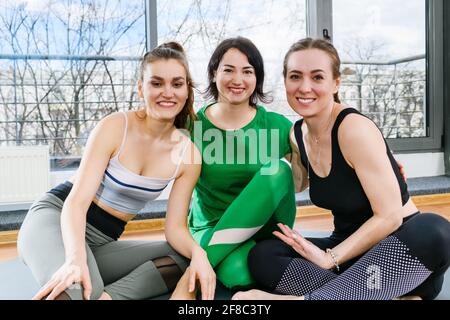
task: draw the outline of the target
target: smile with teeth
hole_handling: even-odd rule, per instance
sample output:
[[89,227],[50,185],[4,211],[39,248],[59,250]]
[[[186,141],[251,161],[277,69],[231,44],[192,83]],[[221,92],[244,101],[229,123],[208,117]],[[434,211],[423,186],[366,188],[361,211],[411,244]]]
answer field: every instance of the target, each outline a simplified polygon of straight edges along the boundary
[[245,89],[243,88],[230,87],[229,90],[234,94],[241,94],[243,93]]
[[299,97],[298,99],[297,97],[297,101],[298,101],[303,104],[310,104],[312,103],[317,99],[313,98],[303,98]]
[[158,105],[159,106],[165,108],[170,108],[176,106],[176,103],[175,102],[167,101],[161,101],[157,103]]

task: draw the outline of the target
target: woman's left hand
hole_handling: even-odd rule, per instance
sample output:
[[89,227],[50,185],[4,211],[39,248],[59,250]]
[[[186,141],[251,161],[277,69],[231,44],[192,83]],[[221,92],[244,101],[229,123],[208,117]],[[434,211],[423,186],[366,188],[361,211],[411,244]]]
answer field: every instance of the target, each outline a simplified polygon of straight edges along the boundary
[[407,181],[407,178],[406,171],[403,165],[400,161],[396,160],[397,165],[399,169],[399,171],[405,182]]
[[199,280],[202,296],[202,300],[214,300],[215,291],[216,283],[216,274],[209,261],[206,253],[202,248],[198,248],[193,251],[190,265],[189,286],[189,291],[192,292],[195,290],[196,280]]
[[279,223],[277,223],[282,232],[275,231],[272,233],[281,240],[290,246],[305,259],[308,260],[322,268],[327,269],[331,269],[333,266],[333,264],[330,265],[330,256],[323,250],[304,238],[298,233],[290,228],[286,225]]

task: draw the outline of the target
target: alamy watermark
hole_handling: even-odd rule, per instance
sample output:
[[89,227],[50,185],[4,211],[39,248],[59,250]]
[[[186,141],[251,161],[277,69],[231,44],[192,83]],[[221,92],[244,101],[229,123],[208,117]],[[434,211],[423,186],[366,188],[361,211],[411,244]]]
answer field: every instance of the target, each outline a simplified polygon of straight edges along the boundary
[[[280,129],[258,129],[250,128],[245,130],[241,129],[235,130],[223,130],[215,128],[211,128],[204,130],[202,121],[195,121],[192,134],[187,129],[182,132],[189,137],[194,142],[198,149],[202,154],[202,162],[206,164],[219,164],[266,165],[261,168],[261,175],[272,175],[278,171],[279,161],[270,161],[280,159]],[[174,150],[171,154],[171,159],[174,164],[178,163],[180,159],[180,153]],[[189,161],[194,162],[194,157],[190,154],[184,161]],[[175,142],[181,139],[173,137]],[[286,136],[286,144],[288,142]]]

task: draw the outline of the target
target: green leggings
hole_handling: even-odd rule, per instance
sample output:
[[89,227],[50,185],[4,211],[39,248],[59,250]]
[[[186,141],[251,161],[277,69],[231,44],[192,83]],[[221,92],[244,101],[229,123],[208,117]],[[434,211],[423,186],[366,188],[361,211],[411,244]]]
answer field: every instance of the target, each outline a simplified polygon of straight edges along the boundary
[[[292,227],[295,221],[296,209],[295,196],[292,173],[288,164],[281,160],[273,160],[262,167],[226,210],[214,228],[202,230],[193,234],[194,238],[206,251],[211,265],[215,268],[217,277],[227,288],[239,288],[251,286],[254,282],[248,269],[247,260],[248,253],[258,241],[272,237],[272,232],[278,229],[276,224],[280,222]],[[278,167],[277,172],[267,175],[264,169]],[[279,162],[274,164],[273,161]]]

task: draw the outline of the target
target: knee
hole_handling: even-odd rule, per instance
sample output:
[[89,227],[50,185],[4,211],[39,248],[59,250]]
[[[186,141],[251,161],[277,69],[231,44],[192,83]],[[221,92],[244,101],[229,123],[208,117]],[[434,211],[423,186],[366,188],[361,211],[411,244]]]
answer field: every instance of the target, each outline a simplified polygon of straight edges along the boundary
[[227,256],[219,265],[216,269],[216,275],[218,280],[228,288],[247,287],[253,284],[254,282],[249,270],[248,265],[248,257],[250,250],[254,247],[255,243],[253,240],[249,240],[236,249]]
[[436,251],[436,256],[440,256],[442,260],[440,264],[438,265],[438,269],[447,269],[450,264],[450,249],[449,251],[450,243],[450,224],[447,220],[440,216],[435,214],[429,214],[429,220],[433,220],[431,222],[432,226],[430,227],[431,231],[429,235],[431,237],[431,241],[430,248]]
[[421,220],[416,223],[423,228],[422,231],[426,231],[427,236],[421,240],[427,242],[428,249],[432,249],[438,255],[445,259],[448,263],[450,259],[450,252],[448,249],[450,246],[450,224],[447,220],[440,216],[436,214],[428,213],[422,213],[416,218]]
[[273,249],[272,242],[278,241],[274,239],[271,239],[260,242],[249,252],[248,261],[248,265],[250,273],[255,282],[260,285],[266,288],[273,290],[274,288],[274,283],[273,279],[272,270],[269,266],[272,261],[276,258],[276,254]]
[[271,182],[275,185],[279,185],[279,183],[284,183],[293,179],[292,174],[291,167],[285,161],[278,159],[272,159],[261,167],[260,171],[261,175],[269,178]]
[[156,267],[169,291],[173,291],[175,288],[178,282],[182,277],[186,267],[175,260],[173,256],[165,256],[163,257],[157,258],[152,261],[155,267]]
[[[446,270],[450,264],[450,250],[447,249],[450,247],[450,222],[437,214],[427,213],[422,213],[406,223],[404,228],[401,229],[399,233],[399,239],[405,243],[409,248],[421,261],[426,267],[434,272],[441,272]],[[418,237],[422,234],[426,234],[426,237]]]
[[216,275],[218,280],[226,287],[230,289],[242,287],[247,287],[253,284],[254,281],[249,271],[248,267],[247,260],[240,259],[236,259],[232,257],[228,258],[228,256],[225,260],[220,263],[216,270]]

